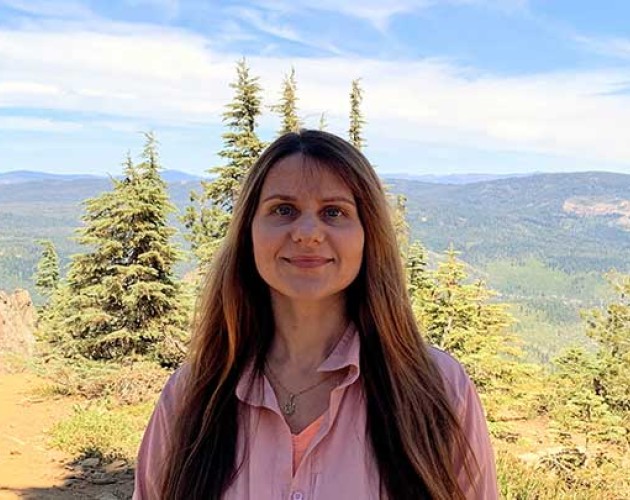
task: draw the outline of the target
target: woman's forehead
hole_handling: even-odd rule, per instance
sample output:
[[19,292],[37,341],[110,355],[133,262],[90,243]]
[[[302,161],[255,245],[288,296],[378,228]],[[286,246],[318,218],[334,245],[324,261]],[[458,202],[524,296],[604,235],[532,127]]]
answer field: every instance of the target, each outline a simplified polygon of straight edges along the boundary
[[271,168],[266,177],[262,188],[261,199],[277,193],[283,195],[302,195],[307,194],[327,196],[343,195],[353,197],[351,190],[340,174],[335,171],[335,167],[300,154],[296,154],[282,159]]

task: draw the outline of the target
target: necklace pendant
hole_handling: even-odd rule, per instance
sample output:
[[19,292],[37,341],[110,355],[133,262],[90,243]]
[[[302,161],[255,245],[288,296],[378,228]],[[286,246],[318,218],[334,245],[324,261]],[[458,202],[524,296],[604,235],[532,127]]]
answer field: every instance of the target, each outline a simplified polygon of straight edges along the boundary
[[290,416],[294,414],[296,409],[295,399],[295,395],[291,394],[290,393],[288,401],[284,404],[282,409],[284,414],[288,416]]

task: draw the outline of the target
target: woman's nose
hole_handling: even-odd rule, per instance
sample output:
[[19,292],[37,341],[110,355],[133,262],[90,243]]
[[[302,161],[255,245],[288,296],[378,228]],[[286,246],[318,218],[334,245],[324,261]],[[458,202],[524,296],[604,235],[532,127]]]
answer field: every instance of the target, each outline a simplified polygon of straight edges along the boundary
[[295,243],[319,243],[323,240],[324,234],[322,226],[322,221],[315,215],[303,214],[294,221],[292,232],[292,238]]

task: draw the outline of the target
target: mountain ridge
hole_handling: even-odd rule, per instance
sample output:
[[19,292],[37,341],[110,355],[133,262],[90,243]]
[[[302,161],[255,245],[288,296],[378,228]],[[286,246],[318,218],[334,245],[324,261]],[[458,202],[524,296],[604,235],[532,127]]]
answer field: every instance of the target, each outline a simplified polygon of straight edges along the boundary
[[[109,179],[110,177],[106,175],[88,174],[58,174],[38,171],[26,170],[13,170],[5,172],[0,172],[0,185],[15,184],[21,184],[31,182],[58,181],[92,180],[101,179]],[[182,171],[170,169],[166,169],[161,172],[163,180],[170,182],[195,181],[203,180],[203,177],[192,174]],[[122,175],[117,175],[113,178],[120,178]]]
[[[630,175],[606,172],[546,173],[465,184],[439,184],[407,179],[384,179],[390,192],[404,194],[407,198],[408,219],[412,238],[421,240],[430,251],[442,252],[452,244],[463,253],[462,257],[474,265],[482,265],[496,259],[522,259],[532,256],[568,272],[583,269],[600,272],[615,267],[629,267],[630,230],[617,222],[626,212],[567,209],[568,201],[579,199],[583,207],[608,200],[617,207],[630,200]],[[65,258],[80,249],[69,239],[79,225],[83,201],[111,188],[111,180],[100,177],[69,180],[52,179],[0,185],[0,278],[22,261],[19,281],[31,282],[24,269],[32,269],[38,253],[37,238],[52,238]],[[198,181],[169,181],[170,197],[181,214],[189,203],[190,191],[201,189]],[[179,228],[181,241],[182,224],[173,215],[171,223]]]

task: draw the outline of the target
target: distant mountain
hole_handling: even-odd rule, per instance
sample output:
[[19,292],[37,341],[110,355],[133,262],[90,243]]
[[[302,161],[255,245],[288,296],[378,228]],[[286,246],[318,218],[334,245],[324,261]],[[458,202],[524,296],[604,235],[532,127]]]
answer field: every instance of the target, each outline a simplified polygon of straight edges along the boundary
[[200,181],[203,177],[176,170],[165,170],[161,172],[162,178],[167,182],[180,182]]
[[571,272],[578,270],[606,271],[612,268],[630,269],[630,226],[628,219],[630,212],[630,175],[596,172],[543,174],[462,185],[433,184],[403,179],[387,181],[391,190],[407,196],[408,217],[412,235],[420,240],[432,250],[442,251],[451,244],[464,253],[466,259],[473,264],[482,264],[498,259],[520,259],[533,256],[552,266]]
[[501,179],[526,177],[536,175],[536,173],[502,174],[486,174],[482,173],[462,174],[434,175],[418,175],[401,173],[399,174],[390,174],[382,176],[386,181],[390,179],[399,179],[412,180],[435,184],[454,184],[458,185],[492,181]]
[[[65,181],[88,180],[108,179],[108,177],[103,175],[77,174],[56,174],[43,172],[23,170],[16,170],[3,173],[0,173],[0,185],[19,184],[42,181]],[[163,179],[167,182],[176,182],[197,181],[202,179],[202,177],[176,170],[165,170],[161,172]]]
[[15,184],[46,180],[67,180],[69,181],[83,179],[92,179],[100,177],[100,176],[85,174],[54,174],[42,172],[23,170],[16,170],[3,173],[0,173],[0,185]]
[[[396,173],[382,176],[386,182],[392,179],[401,179],[438,184],[451,184],[462,185],[511,178],[518,178],[537,175],[533,173],[517,174],[486,174],[482,173],[438,175],[418,175],[402,173]],[[69,181],[88,179],[107,179],[108,177],[104,175],[76,174],[57,174],[24,170],[18,170],[0,173],[0,184],[13,184],[46,180]],[[166,182],[176,182],[199,181],[204,177],[177,170],[164,170],[161,175]]]
[[[422,241],[431,251],[442,252],[451,244],[463,252],[463,257],[473,265],[482,265],[498,259],[521,259],[534,256],[548,265],[570,272],[578,270],[605,271],[611,268],[630,269],[630,175],[596,172],[521,176],[464,184],[438,184],[409,179],[385,179],[392,192],[404,194],[407,198],[408,216],[412,236]],[[76,251],[77,247],[68,238],[80,223],[81,202],[111,188],[111,182],[108,178],[88,177],[76,179],[45,174],[39,180],[0,184],[0,276],[8,274],[6,259],[11,246],[13,258],[20,255],[32,264],[36,258],[37,248],[34,243],[37,238],[53,238],[61,247],[61,251]],[[188,204],[190,191],[199,189],[199,182],[180,172],[169,172],[171,198],[182,214]],[[13,173],[15,179],[27,177],[23,174]],[[173,224],[182,228],[174,215]]]

